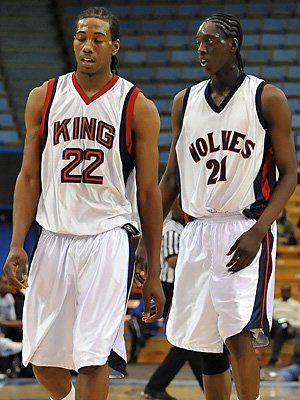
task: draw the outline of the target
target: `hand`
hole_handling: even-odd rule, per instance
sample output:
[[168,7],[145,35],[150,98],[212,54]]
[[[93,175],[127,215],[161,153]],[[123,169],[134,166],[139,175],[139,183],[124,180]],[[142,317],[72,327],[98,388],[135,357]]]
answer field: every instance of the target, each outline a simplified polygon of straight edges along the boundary
[[[146,280],[143,287],[144,311],[142,314],[142,318],[143,322],[150,323],[162,317],[165,303],[165,298],[161,283],[159,276],[155,277],[148,276]],[[150,303],[152,298],[155,303],[155,307],[151,307]]]
[[135,272],[133,281],[135,285],[139,288],[140,288],[144,285],[146,280],[147,262],[147,257],[143,239],[141,238],[138,244],[135,254],[136,265],[135,266]]
[[23,247],[15,247],[10,250],[4,266],[4,272],[10,285],[19,290],[28,288],[27,264],[28,260],[27,254]]
[[258,252],[260,247],[261,242],[261,238],[255,230],[255,229],[251,228],[251,229],[242,234],[235,242],[227,254],[227,256],[233,255],[231,259],[226,266],[229,272],[237,272],[247,267],[251,264]]

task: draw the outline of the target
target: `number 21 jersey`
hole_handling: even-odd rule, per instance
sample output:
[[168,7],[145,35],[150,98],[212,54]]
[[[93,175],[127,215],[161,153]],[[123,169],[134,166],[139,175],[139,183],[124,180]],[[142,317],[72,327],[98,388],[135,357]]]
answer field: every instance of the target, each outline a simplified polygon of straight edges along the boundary
[[270,136],[261,108],[261,95],[265,82],[253,76],[242,74],[237,80],[235,85],[218,107],[210,97],[209,81],[204,81],[187,89],[184,100],[182,129],[176,145],[176,152],[178,164],[180,192],[183,211],[189,216],[197,218],[211,215],[215,213],[243,213],[248,217],[257,219],[265,208],[276,184],[276,168],[274,160]]

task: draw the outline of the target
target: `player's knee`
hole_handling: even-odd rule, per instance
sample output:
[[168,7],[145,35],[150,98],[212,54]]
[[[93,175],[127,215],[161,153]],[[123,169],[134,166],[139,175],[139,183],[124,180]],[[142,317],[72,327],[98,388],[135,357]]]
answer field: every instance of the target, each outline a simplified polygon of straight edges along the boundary
[[93,375],[97,373],[106,366],[94,365],[92,366],[88,366],[80,368],[78,372],[83,375],[89,375],[89,376]]
[[228,370],[229,366],[228,352],[224,351],[223,353],[201,353],[202,357],[202,373],[206,375],[213,375],[220,374]]
[[39,382],[40,383],[45,386],[46,385],[50,383],[51,383],[51,381],[55,380],[54,372],[52,367],[49,367],[32,365],[33,371],[36,378]]

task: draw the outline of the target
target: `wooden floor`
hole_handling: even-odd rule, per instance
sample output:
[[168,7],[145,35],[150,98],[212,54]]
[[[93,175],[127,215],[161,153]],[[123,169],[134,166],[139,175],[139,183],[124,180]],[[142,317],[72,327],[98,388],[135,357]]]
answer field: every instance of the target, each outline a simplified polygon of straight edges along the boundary
[[[129,366],[129,376],[122,380],[112,380],[108,400],[141,400],[140,392],[141,393],[149,377],[155,368],[155,365],[141,365]],[[0,400],[49,400],[46,394],[42,389],[33,379],[8,379],[0,383]],[[179,373],[168,389],[170,394],[179,400],[205,400],[202,392],[190,371],[188,367],[184,367]],[[300,400],[300,383],[261,382],[261,396],[262,400]],[[231,400],[236,400],[236,396],[234,388]]]

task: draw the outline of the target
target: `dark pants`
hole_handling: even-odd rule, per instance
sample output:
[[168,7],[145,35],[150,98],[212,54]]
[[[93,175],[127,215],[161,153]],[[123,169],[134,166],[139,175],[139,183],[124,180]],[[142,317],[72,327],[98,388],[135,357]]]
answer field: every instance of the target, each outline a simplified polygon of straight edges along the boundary
[[279,323],[278,321],[274,320],[273,321],[272,328],[270,334],[270,335],[273,340],[272,350],[271,357],[269,363],[274,365],[277,361],[279,357],[284,342],[295,337],[295,333],[294,331],[288,323],[288,322]]
[[164,391],[180,370],[186,362],[188,362],[195,376],[198,381],[201,388],[203,389],[202,375],[201,362],[201,353],[180,348],[176,347],[172,347],[163,362],[155,371],[151,377],[146,387],[155,390],[160,391]]

